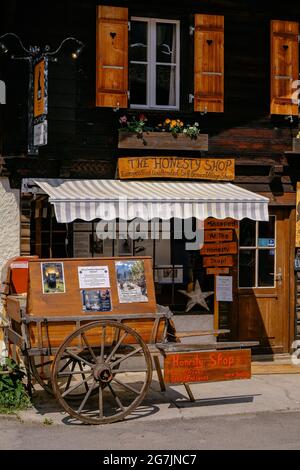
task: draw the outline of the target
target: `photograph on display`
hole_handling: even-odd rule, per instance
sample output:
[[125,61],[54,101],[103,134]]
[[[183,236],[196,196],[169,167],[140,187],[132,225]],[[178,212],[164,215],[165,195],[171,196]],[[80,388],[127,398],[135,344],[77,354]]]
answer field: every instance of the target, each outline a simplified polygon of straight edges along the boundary
[[118,291],[119,299],[120,303],[148,302],[148,296],[147,289],[144,266],[144,260],[135,260],[133,261],[116,261],[115,263],[117,279]]
[[155,270],[155,282],[162,283],[160,284],[164,284],[179,283],[177,284],[183,283],[183,266],[181,265],[158,265]]
[[42,285],[44,294],[53,293],[65,293],[65,282],[63,264],[62,262],[41,262]]
[[111,294],[110,289],[99,289],[95,290],[81,290],[82,303],[82,307],[84,312],[104,312],[112,310],[111,301]]

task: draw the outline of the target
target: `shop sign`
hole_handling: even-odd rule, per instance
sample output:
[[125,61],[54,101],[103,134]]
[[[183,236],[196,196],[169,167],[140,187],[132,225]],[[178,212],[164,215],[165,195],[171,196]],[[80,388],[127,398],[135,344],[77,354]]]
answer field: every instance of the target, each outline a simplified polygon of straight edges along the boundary
[[34,118],[41,116],[47,113],[45,86],[45,59],[38,61],[34,66],[34,85],[33,89],[34,97],[33,110],[33,114]]
[[192,179],[219,180],[230,181],[234,180],[235,174],[235,160],[232,158],[224,159],[179,157],[171,156],[151,156],[147,157],[126,157],[118,159],[119,179],[163,178],[174,178],[178,179],[183,178]]
[[300,182],[297,182],[296,202],[296,228],[295,245],[297,248],[300,247]]
[[33,140],[34,146],[40,146],[47,145],[48,139],[48,129],[47,120],[44,121],[38,124],[34,125],[33,132]]
[[225,256],[215,256],[207,257],[203,258],[203,266],[206,267],[232,267],[234,264],[233,260],[233,256],[229,255]]
[[164,363],[164,379],[166,383],[171,384],[220,381],[238,379],[247,379],[251,378],[251,350],[243,349],[245,350],[206,351],[200,352],[178,353],[168,353],[165,358]]
[[227,243],[213,243],[207,244],[202,247],[200,251],[201,255],[210,255],[225,254],[223,255],[230,254],[237,254],[237,246],[236,242],[229,242]]
[[233,240],[233,231],[231,230],[205,230],[204,235],[204,241],[207,242],[220,242],[224,241],[228,242]]
[[222,219],[209,218],[204,221],[204,229],[237,229],[238,227],[238,221],[230,218]]

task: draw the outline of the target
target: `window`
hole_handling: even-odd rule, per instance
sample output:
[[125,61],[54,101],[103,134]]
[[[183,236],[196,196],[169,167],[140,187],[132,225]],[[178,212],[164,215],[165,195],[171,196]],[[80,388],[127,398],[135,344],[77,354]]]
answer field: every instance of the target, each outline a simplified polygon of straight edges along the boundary
[[248,219],[243,219],[240,223],[239,276],[239,287],[245,288],[252,287],[274,287],[275,277],[275,261],[276,247],[275,224],[275,216],[270,216],[269,222],[258,222]]
[[139,18],[132,18],[130,36],[129,59],[129,74],[130,100],[132,108],[142,108],[179,109],[179,47],[180,41],[179,34],[179,21]]

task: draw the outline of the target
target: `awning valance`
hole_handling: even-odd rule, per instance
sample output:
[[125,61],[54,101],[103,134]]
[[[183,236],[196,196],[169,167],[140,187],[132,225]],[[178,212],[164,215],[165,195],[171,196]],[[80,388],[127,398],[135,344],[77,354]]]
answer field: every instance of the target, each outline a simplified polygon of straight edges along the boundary
[[112,220],[116,218],[130,220],[138,217],[145,220],[150,220],[154,218],[169,219],[174,217],[184,219],[192,217],[203,220],[210,216],[220,219],[229,217],[239,220],[245,218],[263,221],[268,220],[268,202],[267,198],[244,189],[230,183],[176,182],[101,180],[34,179],[34,182],[46,193],[50,196],[50,202],[54,204],[57,221],[61,223],[67,223],[79,219],[90,221],[94,219]]

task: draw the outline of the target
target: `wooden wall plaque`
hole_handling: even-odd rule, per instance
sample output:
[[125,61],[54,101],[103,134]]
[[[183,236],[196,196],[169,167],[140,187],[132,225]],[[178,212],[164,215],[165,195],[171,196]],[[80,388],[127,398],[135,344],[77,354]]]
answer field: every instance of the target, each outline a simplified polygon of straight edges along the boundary
[[230,274],[229,273],[229,268],[225,267],[219,267],[215,268],[206,268],[206,274],[209,275]]
[[222,381],[238,379],[247,379],[251,378],[251,350],[246,349],[242,350],[234,350],[193,352],[185,353],[168,353],[164,360],[164,379],[166,383],[173,384],[187,383],[206,382]]

